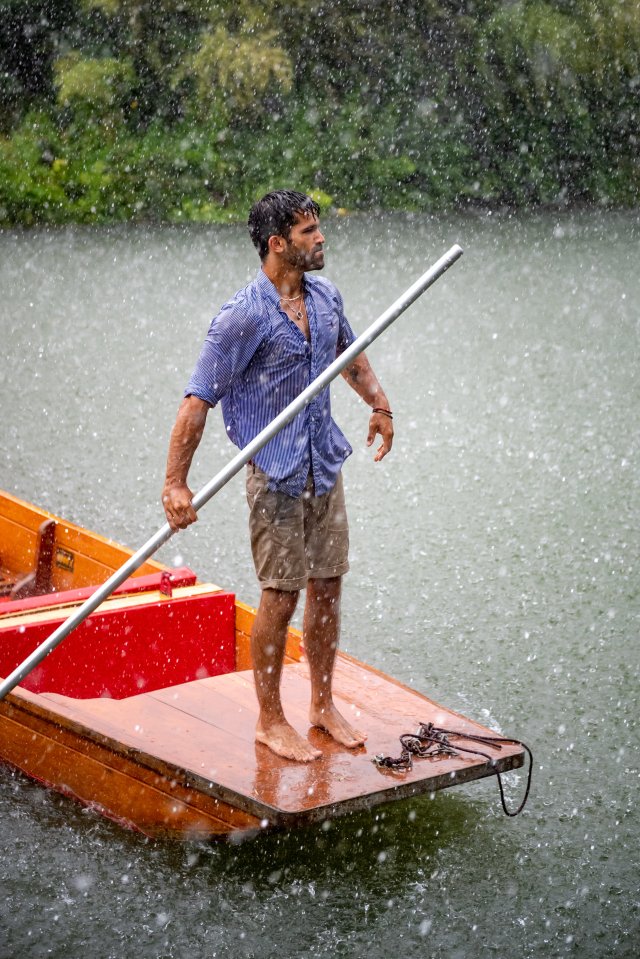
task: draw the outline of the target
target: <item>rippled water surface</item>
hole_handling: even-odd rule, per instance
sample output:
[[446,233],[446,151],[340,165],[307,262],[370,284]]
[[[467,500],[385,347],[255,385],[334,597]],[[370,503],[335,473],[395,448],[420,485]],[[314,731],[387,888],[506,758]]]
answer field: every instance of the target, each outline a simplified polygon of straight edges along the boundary
[[[635,215],[586,214],[560,217],[434,219],[401,217],[326,219],[327,273],[341,288],[352,324],[360,332],[455,241],[466,255],[368,351],[396,411],[394,454],[375,466],[365,445],[367,418],[362,404],[342,381],[334,386],[334,414],[355,448],[345,472],[352,533],[352,570],[345,582],[343,648],[462,713],[527,741],[535,753],[533,789],[526,811],[514,820],[502,816],[495,781],[486,781],[303,831],[230,845],[197,846],[149,843],[0,766],[1,842],[0,957],[27,957],[348,957],[636,957],[640,951],[637,738],[639,598],[639,442],[640,222]],[[0,325],[4,352],[0,369],[0,487],[136,548],[162,524],[158,502],[170,425],[211,315],[258,267],[242,228],[0,233]],[[254,604],[258,599],[248,552],[243,486],[237,478],[203,510],[197,527],[166,544],[160,558],[185,563]],[[193,487],[202,486],[233,453],[215,412],[192,470]],[[508,799],[517,803],[525,776],[508,776]]]

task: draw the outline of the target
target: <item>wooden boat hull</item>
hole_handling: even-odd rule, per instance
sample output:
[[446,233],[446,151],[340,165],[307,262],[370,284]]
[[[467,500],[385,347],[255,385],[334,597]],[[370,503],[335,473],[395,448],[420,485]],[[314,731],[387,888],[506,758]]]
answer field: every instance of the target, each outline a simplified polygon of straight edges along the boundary
[[[298,826],[463,783],[522,765],[522,749],[514,744],[493,750],[494,765],[479,757],[444,757],[416,761],[412,771],[397,773],[380,770],[372,762],[371,746],[355,751],[343,749],[318,729],[309,729],[305,719],[308,685],[305,664],[288,664],[283,675],[283,696],[294,724],[324,751],[321,759],[311,764],[290,763],[253,741],[256,713],[251,672],[241,671],[123,700],[74,700],[54,694],[31,694],[23,690],[11,694],[0,710],[0,734],[3,758],[33,777],[79,799],[115,819],[154,837],[214,837],[246,830]],[[398,754],[398,735],[426,722],[484,736],[489,732],[341,654],[336,668],[335,697],[347,714],[355,714],[378,752]]]
[[[5,492],[0,490],[0,598],[15,599],[11,594],[22,581],[32,579],[32,584],[23,586],[20,598],[39,593],[48,594],[101,584],[132,555],[132,551],[108,539],[65,520]],[[140,576],[162,571],[165,567],[151,558],[142,565],[135,575]],[[42,543],[42,527],[54,530],[53,541]],[[35,590],[36,579],[42,588]]]
[[[291,629],[282,681],[283,703],[293,725],[323,751],[320,759],[304,765],[279,758],[254,740],[257,708],[248,644],[254,611],[217,586],[196,583],[169,588],[170,595],[150,587],[168,571],[161,567],[137,584],[137,591],[109,600],[94,613],[75,650],[73,634],[44,661],[42,673],[14,690],[0,705],[0,757],[30,776],[89,805],[113,819],[153,837],[210,838],[248,834],[255,830],[297,827],[399,799],[434,791],[522,766],[524,755],[520,744],[503,743],[481,748],[489,757],[461,753],[416,760],[411,770],[396,772],[379,768],[372,760],[376,754],[398,755],[400,734],[414,731],[422,722],[463,732],[491,736],[491,731],[448,710],[376,670],[339,652],[333,685],[338,707],[369,735],[365,748],[347,750],[308,722],[309,681],[299,632]],[[0,604],[0,673],[8,670],[7,646],[21,654],[69,611],[68,594],[27,599]],[[69,672],[79,672],[78,662],[93,663],[79,687],[68,681]],[[150,666],[139,653],[153,644],[157,645]]]

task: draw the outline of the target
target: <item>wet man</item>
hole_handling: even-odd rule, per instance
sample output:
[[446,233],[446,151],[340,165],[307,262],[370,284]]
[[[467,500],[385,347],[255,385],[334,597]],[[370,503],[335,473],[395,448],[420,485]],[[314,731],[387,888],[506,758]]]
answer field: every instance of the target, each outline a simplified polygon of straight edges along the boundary
[[[186,477],[201,438],[209,409],[220,403],[229,438],[242,449],[283,409],[356,339],[344,313],[341,295],[328,280],[311,274],[324,268],[324,238],[320,230],[318,205],[306,195],[291,191],[274,191],[256,202],[249,215],[249,233],[263,263],[256,279],[225,304],[212,322],[172,430],[162,500],[171,529],[183,529],[197,519]],[[307,590],[303,624],[304,642],[311,678],[310,722],[350,749],[362,745],[367,737],[349,724],[333,704],[332,678],[339,637],[341,578],[348,569],[348,530],[340,468],[352,449],[331,417],[329,388],[325,389],[289,424],[257,454],[247,468],[247,497],[250,509],[250,539],[262,595],[250,640],[259,710],[256,739],[281,756],[298,761],[311,761],[321,754],[286,721],[280,697],[280,682],[287,631],[302,588]],[[360,354],[342,374],[371,410],[366,445],[381,437],[374,459],[379,462],[391,449],[393,437],[392,416],[388,401],[364,354]]]

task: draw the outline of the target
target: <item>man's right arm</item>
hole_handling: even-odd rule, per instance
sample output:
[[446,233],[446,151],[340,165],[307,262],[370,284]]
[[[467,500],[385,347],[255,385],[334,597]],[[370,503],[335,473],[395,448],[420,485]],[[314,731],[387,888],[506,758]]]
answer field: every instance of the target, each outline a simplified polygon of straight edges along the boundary
[[210,404],[196,396],[191,395],[182,400],[170,438],[165,481],[162,493],[162,501],[168,523],[173,530],[183,529],[197,520],[197,515],[191,503],[193,495],[187,484],[187,478],[193,457],[202,437]]

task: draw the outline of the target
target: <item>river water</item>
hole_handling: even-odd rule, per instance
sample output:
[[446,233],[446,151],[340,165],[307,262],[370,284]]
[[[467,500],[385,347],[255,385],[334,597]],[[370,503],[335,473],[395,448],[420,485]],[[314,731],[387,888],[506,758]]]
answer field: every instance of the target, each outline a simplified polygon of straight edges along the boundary
[[[342,381],[334,386],[334,414],[355,448],[344,472],[352,531],[352,570],[345,582],[343,648],[481,723],[523,739],[534,751],[533,788],[525,813],[512,820],[503,816],[494,779],[310,829],[231,845],[184,845],[147,842],[0,766],[1,843],[0,957],[248,957],[503,957],[636,957],[640,950],[637,794],[638,789],[639,449],[640,218],[633,214],[587,213],[514,218],[496,214],[461,218],[381,217],[326,219],[327,275],[340,286],[353,327],[360,332],[455,241],[465,248],[465,256],[368,351],[395,411],[396,443],[385,463],[374,464],[365,444],[367,418],[362,404]],[[241,227],[191,229],[67,230],[0,234],[0,323],[4,353],[0,370],[0,487],[135,548],[162,524],[158,501],[170,425],[211,315],[227,296],[254,276],[258,261]],[[202,513],[198,525],[164,546],[161,559],[191,565],[202,577],[234,589],[247,603],[258,601],[248,551],[243,485],[237,477]],[[203,485],[233,453],[215,411],[192,471],[194,489]],[[524,774],[509,775],[506,794],[513,805],[522,796]]]

